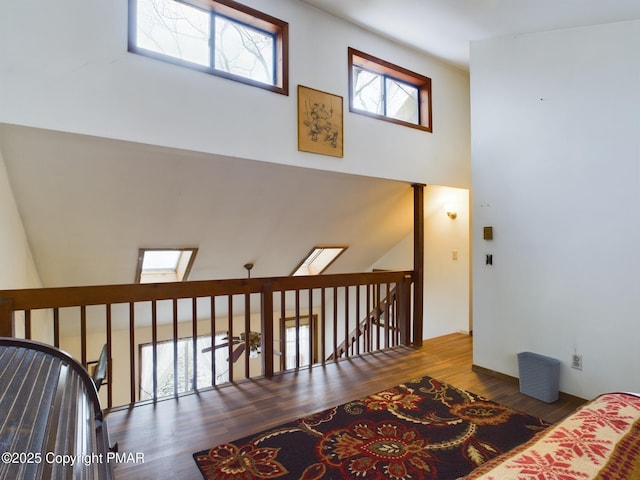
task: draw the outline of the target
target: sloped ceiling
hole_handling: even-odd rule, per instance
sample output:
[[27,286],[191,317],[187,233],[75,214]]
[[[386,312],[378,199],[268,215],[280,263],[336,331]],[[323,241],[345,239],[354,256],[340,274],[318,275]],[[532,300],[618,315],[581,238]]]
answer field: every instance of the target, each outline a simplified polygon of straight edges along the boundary
[[403,183],[211,155],[12,125],[0,125],[0,149],[38,271],[44,287],[128,283],[134,282],[138,249],[142,247],[198,247],[199,251],[189,279],[196,280],[246,277],[244,263],[254,262],[253,277],[288,275],[313,246],[319,244],[349,245],[348,251],[329,269],[333,273],[364,271],[412,230],[412,186]]
[[404,0],[400,1],[378,0],[301,0],[306,3],[368,29],[427,53],[464,70],[469,69],[469,47],[470,41],[506,36],[631,20],[640,18],[640,1],[636,0],[458,0]]

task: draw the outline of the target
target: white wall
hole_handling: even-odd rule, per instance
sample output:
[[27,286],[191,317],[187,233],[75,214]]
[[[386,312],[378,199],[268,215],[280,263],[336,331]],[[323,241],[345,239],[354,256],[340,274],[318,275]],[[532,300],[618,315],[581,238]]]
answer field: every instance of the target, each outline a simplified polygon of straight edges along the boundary
[[[0,28],[4,38],[21,48],[0,49],[0,122],[18,124],[266,161],[415,182],[432,183],[468,188],[470,184],[469,106],[468,75],[423,55],[362,30],[294,0],[248,0],[244,2],[290,23],[290,96],[285,96],[147,58],[127,52],[127,2],[73,0],[51,3],[34,0],[0,3]],[[351,46],[432,78],[434,134],[348,113],[347,50]],[[345,154],[343,159],[297,152],[297,84],[341,95],[345,100],[344,135]]]
[[[474,364],[517,377],[516,352],[529,350],[561,359],[560,390],[586,399],[607,390],[640,390],[640,321],[640,214],[640,89],[640,21],[490,40],[471,44],[471,76],[473,215]],[[583,355],[583,371],[569,368],[573,351]],[[494,226],[494,241],[482,240],[482,226]],[[484,256],[493,253],[493,266],[484,266]]]
[[[469,190],[431,185],[427,185],[424,191],[424,226],[425,230],[424,299],[423,340],[456,332],[469,333],[471,300],[470,291],[470,246],[469,233],[470,217]],[[413,232],[375,263],[372,268],[395,270],[413,270]],[[445,205],[451,206],[458,214],[454,221],[446,215]]]
[[0,266],[0,289],[42,287],[31,253],[11,188],[2,154],[0,150],[0,246]]
[[[0,152],[0,289],[37,288],[42,286],[31,252],[15,200],[11,188],[1,150]],[[53,332],[46,313],[36,312],[32,317],[33,338],[42,341],[51,341]],[[19,313],[16,317],[16,333],[19,337],[24,335],[24,315]]]

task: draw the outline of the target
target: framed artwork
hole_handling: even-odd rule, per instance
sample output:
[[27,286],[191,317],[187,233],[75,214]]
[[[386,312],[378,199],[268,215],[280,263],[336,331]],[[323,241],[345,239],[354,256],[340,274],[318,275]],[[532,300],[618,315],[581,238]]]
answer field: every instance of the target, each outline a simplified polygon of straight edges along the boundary
[[324,92],[300,85],[298,85],[298,150],[338,157],[343,157],[343,97]]

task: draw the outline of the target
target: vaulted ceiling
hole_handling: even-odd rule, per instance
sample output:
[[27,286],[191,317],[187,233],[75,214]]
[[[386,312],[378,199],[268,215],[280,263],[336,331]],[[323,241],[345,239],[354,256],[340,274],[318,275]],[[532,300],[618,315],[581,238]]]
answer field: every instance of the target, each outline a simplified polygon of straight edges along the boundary
[[[302,257],[316,244],[346,244],[349,249],[330,270],[334,272],[362,271],[412,231],[412,187],[402,183],[156,147],[148,145],[0,124],[0,149],[34,258],[45,287],[134,282],[138,247],[199,247],[199,251],[190,279],[236,278],[245,276],[244,263],[254,262],[253,276],[288,275]],[[469,68],[469,43],[474,40],[640,18],[639,0],[421,0],[301,0],[306,3],[436,57],[463,70]]]
[[491,38],[630,20],[640,18],[640,2],[635,0],[440,0],[301,0],[307,3],[351,22],[427,53],[462,69],[469,69],[469,42]]
[[349,245],[348,249],[331,268],[332,273],[363,271],[412,231],[412,187],[404,183],[197,153],[140,144],[18,126],[0,125],[0,146],[18,208],[33,255],[44,286],[60,286],[132,283],[135,278],[138,249],[146,247],[198,247],[199,251],[190,276],[192,280],[246,277],[245,263],[254,262],[253,276],[288,276],[315,244]]

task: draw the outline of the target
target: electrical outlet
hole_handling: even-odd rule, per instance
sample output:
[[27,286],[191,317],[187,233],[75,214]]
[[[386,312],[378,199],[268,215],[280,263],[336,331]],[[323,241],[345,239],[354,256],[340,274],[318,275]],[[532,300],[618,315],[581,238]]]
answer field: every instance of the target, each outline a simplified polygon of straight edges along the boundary
[[582,370],[582,355],[580,355],[576,353],[575,352],[572,356],[572,362],[571,367],[575,369]]

